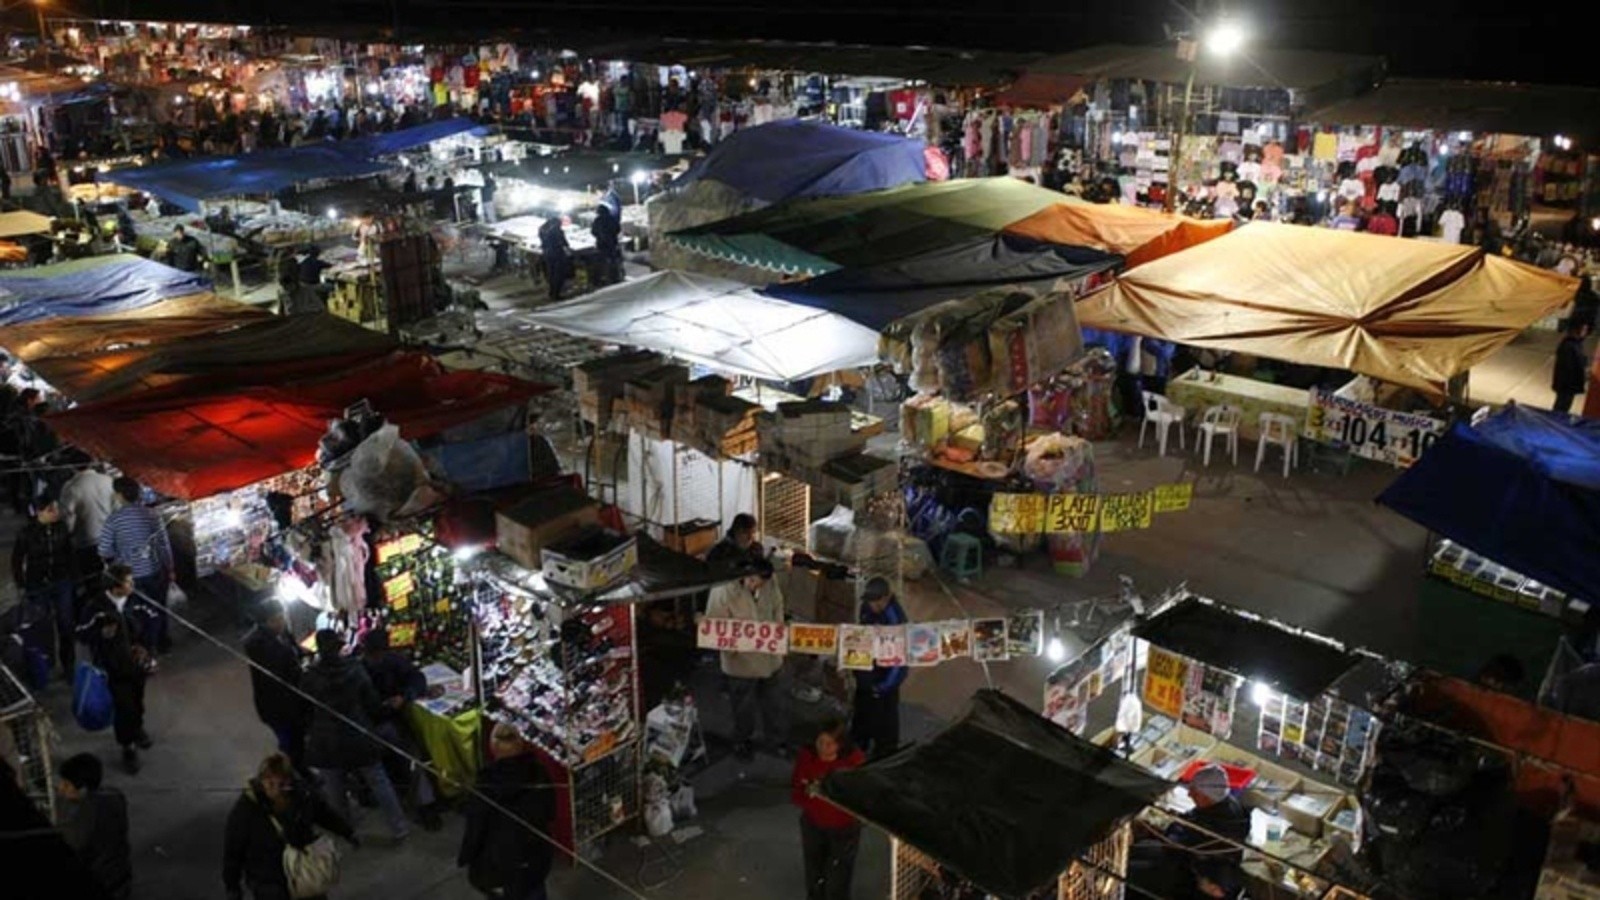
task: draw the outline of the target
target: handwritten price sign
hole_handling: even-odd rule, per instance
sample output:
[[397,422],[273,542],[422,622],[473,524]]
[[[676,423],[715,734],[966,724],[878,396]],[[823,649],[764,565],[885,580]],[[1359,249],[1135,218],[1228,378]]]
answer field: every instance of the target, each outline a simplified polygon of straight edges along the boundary
[[1396,411],[1339,396],[1321,388],[1311,388],[1305,435],[1312,440],[1348,450],[1351,454],[1405,468],[1414,463],[1443,433],[1445,423],[1431,417]]
[[785,625],[779,622],[702,618],[698,620],[697,643],[698,648],[735,652],[749,652],[773,654],[783,654],[789,649]]
[[1048,495],[1047,512],[1045,518],[1045,531],[1051,533],[1078,533],[1094,531],[1100,511],[1100,496],[1088,494],[1064,494],[1060,495]]
[[788,652],[832,657],[837,654],[838,644],[838,634],[837,627],[833,625],[791,624],[788,628]]
[[996,534],[1052,534],[1110,532],[1150,528],[1155,514],[1187,510],[1192,503],[1193,482],[1159,485],[1151,491],[1122,494],[1043,494],[995,493],[990,500],[989,531]]
[[1152,492],[1147,491],[1138,493],[1105,495],[1101,499],[1100,530],[1106,532],[1146,529],[1152,526],[1154,509],[1154,496]]
[[990,531],[999,534],[1037,534],[1043,529],[1049,496],[1043,494],[997,493],[991,498],[990,513]]
[[1178,718],[1182,711],[1185,683],[1187,675],[1187,662],[1184,658],[1165,652],[1153,646],[1149,648],[1144,690],[1144,699],[1152,708],[1172,718]]

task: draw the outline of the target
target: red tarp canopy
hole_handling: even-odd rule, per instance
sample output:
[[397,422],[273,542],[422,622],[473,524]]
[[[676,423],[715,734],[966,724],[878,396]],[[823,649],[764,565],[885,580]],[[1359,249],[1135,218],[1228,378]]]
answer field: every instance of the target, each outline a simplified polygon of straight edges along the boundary
[[1089,77],[1069,74],[1024,72],[1016,81],[995,96],[995,105],[1023,108],[1048,108],[1067,105],[1091,81]]
[[391,357],[324,378],[275,387],[262,387],[198,396],[179,387],[151,391],[120,400],[77,407],[48,419],[59,436],[94,456],[109,461],[158,492],[181,499],[194,500],[244,486],[310,465],[329,421],[338,418],[347,407],[365,398],[409,439],[422,438],[526,400],[549,388],[509,377],[483,373],[446,371],[428,356],[398,352]]

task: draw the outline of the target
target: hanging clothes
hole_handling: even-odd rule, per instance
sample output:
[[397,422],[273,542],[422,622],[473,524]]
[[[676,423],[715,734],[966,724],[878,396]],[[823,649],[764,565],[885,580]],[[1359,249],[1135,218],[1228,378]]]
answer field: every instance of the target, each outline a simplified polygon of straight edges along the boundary
[[367,565],[370,553],[367,537],[368,525],[366,519],[357,517],[344,520],[330,530],[328,543],[332,565],[332,578],[334,605],[340,610],[358,614],[367,607]]

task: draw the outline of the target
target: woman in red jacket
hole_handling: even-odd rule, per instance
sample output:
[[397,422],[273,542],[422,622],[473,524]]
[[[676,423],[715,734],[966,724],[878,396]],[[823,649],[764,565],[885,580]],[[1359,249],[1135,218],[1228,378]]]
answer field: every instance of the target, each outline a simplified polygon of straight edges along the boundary
[[831,772],[859,767],[867,760],[860,750],[847,746],[846,729],[842,721],[833,720],[823,724],[812,746],[800,749],[792,776],[792,800],[801,810],[801,828],[807,900],[849,900],[854,867],[860,841],[861,825],[853,816],[822,797],[820,791],[822,781]]

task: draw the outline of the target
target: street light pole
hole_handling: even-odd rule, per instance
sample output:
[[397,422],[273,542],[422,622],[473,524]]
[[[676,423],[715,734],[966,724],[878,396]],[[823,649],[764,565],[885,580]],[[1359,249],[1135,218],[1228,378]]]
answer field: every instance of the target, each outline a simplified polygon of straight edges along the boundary
[[40,36],[41,43],[48,46],[48,37],[43,10],[46,0],[35,0],[35,5]]
[[1164,196],[1163,210],[1167,212],[1173,212],[1178,188],[1178,177],[1183,158],[1183,145],[1187,136],[1191,112],[1192,94],[1197,68],[1197,59],[1191,59],[1184,89],[1182,110],[1178,124],[1177,136],[1169,158],[1168,186]]

